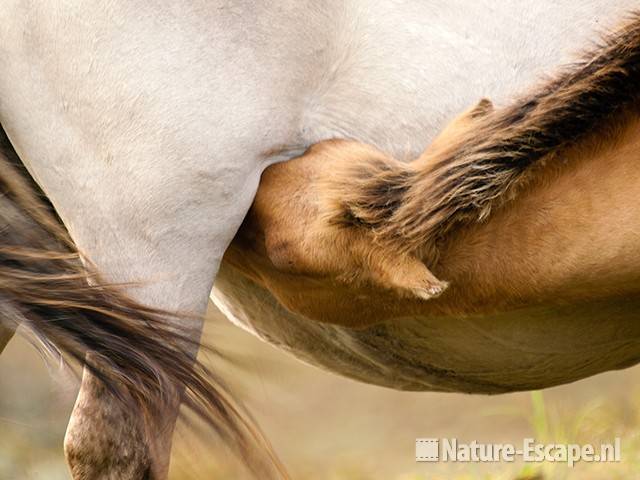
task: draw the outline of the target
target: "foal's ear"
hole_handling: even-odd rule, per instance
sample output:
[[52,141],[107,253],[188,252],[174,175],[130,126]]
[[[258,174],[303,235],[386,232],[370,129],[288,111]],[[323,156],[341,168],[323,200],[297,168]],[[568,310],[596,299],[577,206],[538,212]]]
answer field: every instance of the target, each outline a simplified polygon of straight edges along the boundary
[[472,118],[479,118],[484,116],[489,113],[493,112],[494,106],[491,100],[487,98],[482,98],[477,104],[466,112],[460,115],[463,116],[467,113]]
[[426,161],[445,149],[453,143],[457,138],[465,133],[472,127],[474,122],[486,116],[494,111],[493,103],[488,98],[482,98],[478,103],[461,113],[448,124],[444,128],[427,148],[420,157],[420,160]]
[[493,103],[488,98],[482,98],[478,103],[464,111],[456,117],[448,124],[445,127],[436,138],[433,143],[445,141],[449,138],[453,137],[465,131],[472,126],[475,121],[493,112],[494,108]]

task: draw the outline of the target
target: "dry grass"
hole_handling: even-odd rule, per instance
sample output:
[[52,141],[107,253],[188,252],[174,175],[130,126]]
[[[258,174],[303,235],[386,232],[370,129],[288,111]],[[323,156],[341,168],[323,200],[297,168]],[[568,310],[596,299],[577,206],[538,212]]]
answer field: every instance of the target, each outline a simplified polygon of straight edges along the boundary
[[[640,368],[603,375],[571,385],[540,392],[487,397],[446,394],[397,392],[353,382],[304,365],[226,324],[214,313],[207,337],[238,360],[239,366],[220,365],[260,422],[297,480],[516,480],[537,480],[543,474],[545,480],[610,480],[635,478],[640,470]],[[56,373],[52,376],[24,341],[13,341],[0,361],[0,480],[69,480],[61,450],[64,428],[73,403],[75,388],[68,378]],[[524,437],[534,437],[541,441],[565,443],[607,443],[617,436],[622,438],[622,462],[614,464],[579,464],[572,469],[563,464],[417,464],[414,460],[414,439],[425,436],[446,437],[487,442],[521,442]],[[222,447],[209,438],[204,441],[180,430],[176,439],[171,478],[175,480],[198,479],[236,480],[246,478],[235,466]]]

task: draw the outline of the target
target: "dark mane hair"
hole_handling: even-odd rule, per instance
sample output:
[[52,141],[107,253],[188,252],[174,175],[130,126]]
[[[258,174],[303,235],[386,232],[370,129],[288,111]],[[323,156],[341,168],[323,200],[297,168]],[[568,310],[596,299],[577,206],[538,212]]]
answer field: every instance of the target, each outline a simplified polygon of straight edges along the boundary
[[424,164],[419,163],[352,162],[344,167],[348,172],[335,177],[345,179],[340,184],[331,186],[332,203],[331,221],[336,224],[370,229],[378,239],[401,251],[415,251],[461,222],[471,222],[485,219],[493,209],[515,194],[514,187],[526,177],[533,165],[553,153],[577,143],[620,114],[637,107],[640,94],[640,13],[633,13],[623,27],[604,38],[600,44],[586,53],[582,59],[507,108],[490,113],[476,121],[468,133],[435,162]]
[[69,234],[44,195],[27,172],[4,132],[0,127],[0,323],[12,329],[21,324],[32,331],[43,348],[57,355],[64,356],[89,368],[115,397],[129,406],[133,415],[140,414],[150,422],[161,422],[177,391],[184,391],[182,403],[213,428],[258,478],[289,478],[254,423],[234,400],[222,381],[199,362],[194,362],[184,347],[193,343],[186,335],[168,327],[167,318],[175,315],[139,304],[126,294],[122,286],[105,283],[91,265],[83,261]]

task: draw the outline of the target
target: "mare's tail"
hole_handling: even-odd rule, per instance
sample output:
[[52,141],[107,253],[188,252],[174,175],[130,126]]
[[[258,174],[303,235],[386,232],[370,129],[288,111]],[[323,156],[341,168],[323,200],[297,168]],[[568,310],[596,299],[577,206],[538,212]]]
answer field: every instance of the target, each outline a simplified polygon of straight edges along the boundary
[[[85,365],[123,402],[127,402],[147,419],[162,418],[162,411],[168,404],[172,392],[184,390],[183,403],[213,427],[227,443],[233,446],[245,464],[262,478],[281,478],[286,476],[257,428],[237,406],[220,381],[199,363],[194,363],[181,347],[188,339],[166,326],[167,314],[139,304],[129,297],[117,286],[105,283],[91,266],[82,262],[76,247],[46,198],[27,172],[4,133],[0,127],[0,321],[11,328],[20,324],[32,330],[45,348]],[[89,351],[91,360],[87,362],[86,355]]]

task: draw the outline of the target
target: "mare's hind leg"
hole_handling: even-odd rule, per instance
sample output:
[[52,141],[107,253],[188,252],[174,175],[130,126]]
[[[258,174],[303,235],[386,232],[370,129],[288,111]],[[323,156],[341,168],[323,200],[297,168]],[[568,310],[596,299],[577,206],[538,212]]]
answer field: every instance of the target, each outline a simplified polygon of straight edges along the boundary
[[98,479],[103,480],[127,479],[136,480],[155,478],[151,476],[151,457],[143,434],[144,428],[138,418],[132,418],[104,388],[103,384],[92,375],[89,371],[85,370],[80,391],[65,435],[65,453],[72,476],[74,480]]
[[[179,401],[175,400],[173,410],[165,411],[165,416],[157,426],[145,427],[140,418],[132,417],[129,411],[109,393],[95,376],[85,369],[80,390],[68,426],[64,444],[66,458],[74,480],[162,480],[167,478],[173,430],[179,409]],[[188,326],[194,341],[198,341],[201,331],[201,324]],[[195,358],[196,351],[193,347],[191,352]]]
[[[74,480],[164,480],[167,476],[172,433],[179,406],[177,399],[173,408],[150,426],[144,425],[141,418],[131,414],[128,408],[116,400],[90,372],[85,371],[77,400],[71,416],[64,442],[65,454]],[[215,265],[204,248],[184,246],[184,239],[166,238],[157,241],[152,248],[139,247],[135,240],[123,234],[121,241],[108,244],[110,249],[99,256],[95,254],[104,276],[118,282],[137,281],[137,285],[128,292],[138,302],[168,311],[188,313],[192,315],[172,319],[175,328],[192,342],[183,349],[195,359],[214,272],[210,265]],[[122,245],[132,245],[135,252],[124,257]],[[194,255],[203,261],[188,265],[188,255]],[[161,252],[165,244],[170,246],[170,252]],[[120,261],[126,263],[126,269],[120,265]],[[124,229],[113,227],[120,233]],[[142,265],[146,271],[140,274]]]
[[65,455],[74,480],[161,480],[167,477],[173,430],[179,407],[179,401],[174,402],[174,410],[168,411],[155,430],[147,431],[140,418],[132,417],[129,411],[110,394],[99,380],[85,369],[80,390],[70,420],[65,438]]

